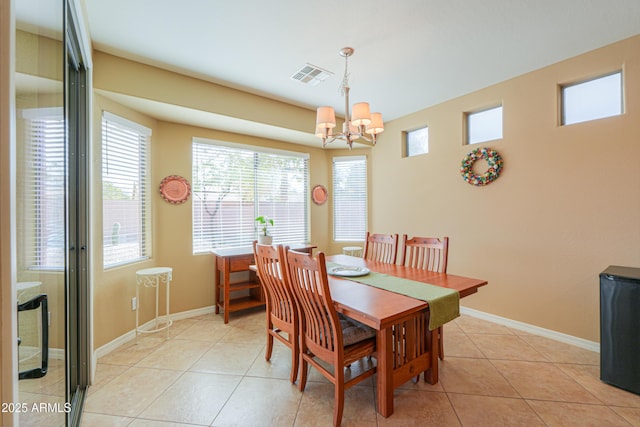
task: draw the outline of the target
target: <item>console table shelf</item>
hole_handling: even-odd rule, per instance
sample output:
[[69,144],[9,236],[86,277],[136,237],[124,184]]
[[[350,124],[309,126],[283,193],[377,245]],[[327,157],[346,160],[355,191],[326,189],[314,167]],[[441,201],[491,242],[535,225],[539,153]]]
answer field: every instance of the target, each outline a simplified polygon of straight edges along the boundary
[[[265,297],[260,282],[255,271],[249,268],[254,264],[253,247],[244,248],[222,249],[213,251],[214,265],[215,314],[219,314],[221,309],[224,314],[224,324],[228,323],[230,313],[266,305]],[[235,283],[231,283],[231,273],[248,272],[250,279]],[[294,250],[309,252],[316,246],[299,245],[290,245]],[[244,291],[242,295],[232,295],[238,291]]]

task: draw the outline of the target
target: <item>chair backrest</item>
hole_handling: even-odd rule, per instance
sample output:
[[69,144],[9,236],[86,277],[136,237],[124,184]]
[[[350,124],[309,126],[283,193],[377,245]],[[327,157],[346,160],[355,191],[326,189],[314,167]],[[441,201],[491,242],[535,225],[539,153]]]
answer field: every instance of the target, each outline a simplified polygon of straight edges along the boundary
[[331,296],[327,277],[325,256],[322,252],[318,252],[315,259],[309,254],[288,250],[287,255],[287,273],[292,287],[296,296],[299,309],[301,314],[300,331],[303,338],[302,348],[307,348],[318,357],[326,361],[336,361],[342,356],[343,352],[342,328]]
[[285,273],[284,264],[288,248],[281,245],[276,246],[259,244],[254,241],[254,258],[258,272],[258,275],[266,294],[267,304],[267,309],[271,315],[288,323],[292,323],[297,320],[296,313],[296,300]]
[[388,235],[384,234],[372,234],[367,232],[364,246],[363,257],[366,259],[390,264],[394,264],[397,258],[398,234],[392,234]]
[[428,237],[415,237],[408,239],[406,233],[403,237],[403,249],[402,253],[401,264],[408,267],[424,269],[425,270],[443,273],[447,272],[448,249],[449,237],[440,238]]

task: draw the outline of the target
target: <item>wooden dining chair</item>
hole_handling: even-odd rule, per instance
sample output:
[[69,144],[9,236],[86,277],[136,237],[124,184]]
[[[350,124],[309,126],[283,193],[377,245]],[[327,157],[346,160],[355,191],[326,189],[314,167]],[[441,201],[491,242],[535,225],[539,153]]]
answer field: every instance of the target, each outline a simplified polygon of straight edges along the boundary
[[[344,404],[344,393],[346,389],[373,375],[377,371],[369,357],[375,356],[376,343],[375,330],[343,315],[338,315],[331,297],[324,254],[320,251],[314,260],[311,255],[289,250],[287,256],[287,274],[296,296],[300,313],[300,361],[301,369],[299,387],[302,392],[306,385],[309,364],[315,368],[334,385],[334,426],[340,426]],[[350,365],[364,358],[362,372],[355,377],[345,376],[345,369],[350,373]],[[332,370],[327,369],[321,362],[332,366]]]
[[295,296],[283,268],[286,261],[286,252],[288,248],[281,245],[275,246],[259,244],[254,240],[254,258],[260,280],[266,296],[267,345],[265,355],[267,362],[271,359],[274,337],[290,348],[292,355],[290,380],[293,384],[297,380],[299,363],[299,322]]
[[[400,264],[404,266],[436,272],[447,273],[447,268],[449,237],[440,238],[428,237],[414,237],[410,239],[404,233],[403,238],[402,254]],[[444,360],[443,329],[442,325],[438,328],[439,338],[439,359]]]
[[398,234],[372,234],[367,231],[363,253],[363,257],[366,259],[391,264],[395,264],[397,258]]

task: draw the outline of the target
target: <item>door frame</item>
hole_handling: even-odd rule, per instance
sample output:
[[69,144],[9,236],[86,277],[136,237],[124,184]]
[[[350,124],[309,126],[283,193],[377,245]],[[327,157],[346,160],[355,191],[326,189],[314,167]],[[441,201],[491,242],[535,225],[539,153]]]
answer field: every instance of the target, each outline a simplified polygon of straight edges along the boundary
[[67,223],[66,312],[65,348],[66,352],[66,393],[71,401],[71,411],[68,415],[67,425],[78,425],[91,373],[91,330],[90,247],[90,169],[90,107],[91,103],[90,90],[90,64],[91,52],[87,49],[86,38],[82,23],[77,14],[77,0],[65,0],[65,77],[65,115],[67,147],[67,188],[66,219]]
[[[17,306],[15,302],[15,294],[17,263],[14,249],[16,245],[15,188],[15,88],[14,84],[15,58],[15,35],[14,0],[0,0],[0,234],[2,238],[0,242],[0,327],[3,339],[0,345],[0,396],[3,402],[18,402],[17,323]],[[0,415],[0,425],[11,426],[16,424],[18,414],[4,411]]]

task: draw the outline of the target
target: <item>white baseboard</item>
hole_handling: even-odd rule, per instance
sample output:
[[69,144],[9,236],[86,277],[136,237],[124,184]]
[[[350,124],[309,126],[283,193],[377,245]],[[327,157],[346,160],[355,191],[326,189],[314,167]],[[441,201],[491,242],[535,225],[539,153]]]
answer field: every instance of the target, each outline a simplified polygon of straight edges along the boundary
[[600,343],[594,342],[558,332],[502,317],[461,306],[460,313],[481,319],[519,330],[565,343],[596,352],[600,353]]
[[[95,372],[95,366],[97,363],[98,358],[103,357],[123,345],[135,339],[136,336],[135,329],[134,329],[120,336],[95,350],[93,356],[93,372]],[[190,310],[178,313],[174,313],[169,316],[172,321],[176,321],[208,314],[213,313],[216,308],[213,306]],[[149,330],[154,327],[155,319],[153,319],[140,326],[140,329],[145,330]]]
[[189,318],[196,317],[209,314],[214,313],[215,309],[215,306],[210,306],[208,307],[200,308],[186,311],[178,313],[171,314],[170,317],[173,320],[181,320]]
[[[64,360],[66,355],[65,349],[63,348],[51,348],[51,346],[48,350],[48,357],[51,359]],[[37,348],[38,352],[41,348]]]
[[[65,360],[65,349],[59,348],[54,348],[50,347],[48,350],[48,355],[49,359]],[[21,360],[26,360],[32,357],[38,356],[36,357],[41,358],[41,347],[29,346],[21,346],[20,349],[25,351],[25,353],[29,353],[32,355]]]
[[49,357],[52,359],[64,360],[66,355],[65,349],[61,348],[49,348]]

